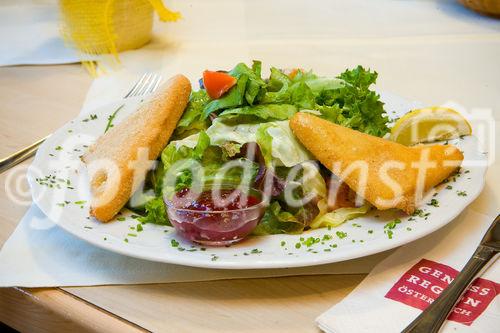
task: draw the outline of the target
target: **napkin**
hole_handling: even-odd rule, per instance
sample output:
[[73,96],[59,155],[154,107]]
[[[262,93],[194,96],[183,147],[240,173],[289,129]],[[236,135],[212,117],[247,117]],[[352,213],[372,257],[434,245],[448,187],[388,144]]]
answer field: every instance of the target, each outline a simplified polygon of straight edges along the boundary
[[[494,218],[469,209],[460,215],[454,222],[434,233],[399,249],[380,263],[347,297],[316,319],[318,326],[326,332],[399,332],[418,316],[422,311],[450,282],[463,267],[474,251]],[[497,296],[500,291],[500,262],[494,262],[472,285],[464,295],[463,299],[457,304],[443,327],[443,332],[497,332],[500,325],[500,302]]]
[[56,0],[32,1],[19,1],[3,0],[0,6],[0,66],[35,64],[58,64],[79,62],[83,59],[74,49],[66,46],[59,32],[59,12]]

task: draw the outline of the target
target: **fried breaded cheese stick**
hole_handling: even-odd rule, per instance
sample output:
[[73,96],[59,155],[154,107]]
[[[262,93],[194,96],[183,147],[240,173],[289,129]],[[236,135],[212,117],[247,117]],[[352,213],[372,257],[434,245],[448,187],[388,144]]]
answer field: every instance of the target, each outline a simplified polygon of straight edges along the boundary
[[424,145],[409,147],[381,138],[373,136],[341,126],[320,118],[309,113],[299,112],[290,119],[290,127],[300,141],[321,163],[359,195],[379,209],[399,208],[409,214],[413,213],[421,198],[423,193],[441,182],[459,167],[463,159],[463,155],[459,149],[451,145]]
[[91,196],[90,215],[103,222],[110,221],[120,210],[124,206],[139,184],[144,181],[147,170],[151,165],[147,163],[139,165],[133,163],[138,159],[140,151],[146,152],[146,159],[152,161],[156,159],[169,140],[188,102],[191,90],[191,85],[188,79],[182,75],[176,75],[163,84],[149,101],[128,117],[100,137],[95,143],[91,145],[82,157],[83,162],[87,165],[90,177]]

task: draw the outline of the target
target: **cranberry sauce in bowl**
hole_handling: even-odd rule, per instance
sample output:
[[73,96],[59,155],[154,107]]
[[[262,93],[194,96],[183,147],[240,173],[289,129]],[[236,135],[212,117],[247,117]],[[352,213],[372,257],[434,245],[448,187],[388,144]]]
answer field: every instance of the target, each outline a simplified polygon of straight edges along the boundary
[[223,186],[219,189],[207,188],[198,193],[185,189],[178,192],[170,199],[164,198],[168,216],[172,224],[180,235],[191,241],[205,245],[216,246],[228,245],[242,240],[255,228],[262,217],[265,209],[262,193],[254,189],[244,192],[239,189],[228,186]]

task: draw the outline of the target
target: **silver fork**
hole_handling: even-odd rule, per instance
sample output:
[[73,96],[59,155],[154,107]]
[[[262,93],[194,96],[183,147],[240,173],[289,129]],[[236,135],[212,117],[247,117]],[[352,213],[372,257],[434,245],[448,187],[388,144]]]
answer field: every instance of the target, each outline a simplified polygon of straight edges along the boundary
[[[124,99],[140,96],[142,96],[153,93],[158,87],[162,78],[160,75],[153,73],[145,73],[132,87],[124,97]],[[0,160],[0,173],[5,171],[31,157],[35,154],[39,147],[51,134],[20,150],[9,156]]]

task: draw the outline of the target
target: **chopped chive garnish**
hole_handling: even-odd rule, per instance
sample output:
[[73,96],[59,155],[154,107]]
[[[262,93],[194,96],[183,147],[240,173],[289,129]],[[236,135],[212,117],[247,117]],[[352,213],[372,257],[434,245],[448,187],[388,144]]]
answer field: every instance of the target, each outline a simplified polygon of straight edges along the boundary
[[123,104],[118,108],[109,116],[108,117],[108,121],[105,129],[104,132],[106,132],[111,128],[114,126],[113,123],[113,121],[116,116],[116,115],[125,105]]
[[397,224],[401,223],[401,220],[397,218],[392,221],[388,222],[384,227],[384,229],[393,229],[395,228]]
[[332,235],[326,234],[324,234],[322,240],[325,241],[330,240],[334,237]]
[[338,231],[337,230],[336,235],[341,239],[342,239],[346,237],[347,237],[347,233],[346,232]]
[[430,199],[432,200],[428,203],[427,204],[427,205],[435,207],[439,207],[439,204],[438,200],[434,199]]

